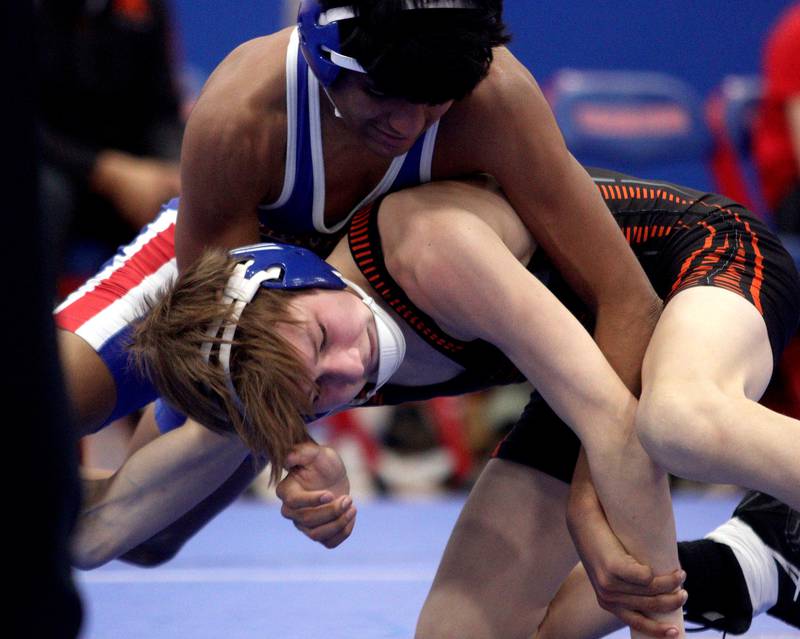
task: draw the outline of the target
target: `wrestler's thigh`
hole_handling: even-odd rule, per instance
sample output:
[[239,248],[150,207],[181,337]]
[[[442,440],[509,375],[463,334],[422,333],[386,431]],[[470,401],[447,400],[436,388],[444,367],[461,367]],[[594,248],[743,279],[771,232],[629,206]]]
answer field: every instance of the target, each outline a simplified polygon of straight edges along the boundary
[[446,637],[497,639],[529,638],[533,635],[558,587],[578,560],[566,527],[565,512],[568,488],[566,484],[525,466],[500,459],[491,459],[472,491],[452,533],[421,615],[417,629],[418,639]]
[[766,326],[763,317],[750,302],[733,292],[712,286],[697,286],[678,292],[667,304],[656,327],[644,359],[642,375],[644,397],[656,387],[665,385],[674,390],[701,390],[704,385],[711,384],[718,391],[730,396],[744,396],[757,400],[763,393],[772,373],[773,357]]
[[108,418],[116,403],[116,386],[110,371],[99,355],[86,341],[69,331],[58,329],[57,336],[59,351],[67,394],[73,410],[73,418],[79,436],[90,434],[99,428]]

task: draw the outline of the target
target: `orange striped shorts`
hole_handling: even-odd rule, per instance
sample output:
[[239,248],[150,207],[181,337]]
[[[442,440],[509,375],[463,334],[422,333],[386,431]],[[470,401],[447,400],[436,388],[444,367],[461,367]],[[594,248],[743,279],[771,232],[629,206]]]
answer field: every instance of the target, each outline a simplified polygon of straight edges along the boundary
[[777,237],[764,223],[742,206],[720,195],[701,192],[664,182],[639,180],[611,172],[590,171],[607,204],[659,295],[667,302],[680,291],[697,286],[713,286],[732,291],[752,303],[765,320],[775,360],[797,329],[800,318],[800,280],[794,260]]

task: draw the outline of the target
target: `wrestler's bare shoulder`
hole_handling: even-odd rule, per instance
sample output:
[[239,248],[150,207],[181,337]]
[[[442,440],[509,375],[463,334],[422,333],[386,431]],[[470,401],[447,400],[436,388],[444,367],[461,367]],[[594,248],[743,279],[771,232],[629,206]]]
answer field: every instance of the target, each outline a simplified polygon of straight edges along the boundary
[[222,61],[209,78],[196,105],[196,109],[201,109],[206,116],[212,114],[218,122],[239,122],[243,119],[256,118],[261,122],[271,114],[285,115],[286,74],[285,69],[286,54],[291,29],[285,29],[276,33],[250,40],[237,47]]
[[[237,174],[225,176],[226,180],[238,181],[248,177],[259,182],[259,189],[266,188],[266,192],[258,192],[259,197],[271,197],[273,188],[279,189],[277,182],[283,171],[283,152],[286,142],[286,54],[291,29],[251,40],[241,45],[228,55],[210,77],[191,113],[184,138],[183,164],[190,167],[200,175],[207,176],[209,171],[220,172],[220,164],[226,164]],[[272,187],[263,184],[263,175],[276,175],[276,185]],[[206,167],[210,158],[227,158],[226,163],[214,162]]]
[[454,176],[463,172],[492,171],[485,163],[499,144],[513,143],[517,128],[537,126],[538,116],[550,110],[535,79],[524,65],[506,48],[501,47],[494,50],[494,58],[488,74],[467,97],[455,103],[442,119],[439,133],[438,156],[434,160],[434,176],[440,178]]

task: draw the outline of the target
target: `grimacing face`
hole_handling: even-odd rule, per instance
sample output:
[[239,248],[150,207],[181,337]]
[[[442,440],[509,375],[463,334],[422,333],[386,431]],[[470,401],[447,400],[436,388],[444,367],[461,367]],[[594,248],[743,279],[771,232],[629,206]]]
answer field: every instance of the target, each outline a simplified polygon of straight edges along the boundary
[[313,396],[313,409],[316,414],[323,414],[347,404],[361,393],[367,383],[376,381],[379,354],[375,321],[371,311],[355,294],[348,290],[315,289],[292,299],[290,311],[297,324],[277,324],[276,331],[294,346],[317,386],[317,390],[309,389]]
[[336,81],[328,90],[329,94],[347,125],[360,136],[369,150],[382,157],[393,158],[407,152],[418,138],[437,120],[445,114],[452,104],[453,100],[437,105],[417,104],[404,99],[387,96],[376,89],[367,75],[358,72],[342,71]]

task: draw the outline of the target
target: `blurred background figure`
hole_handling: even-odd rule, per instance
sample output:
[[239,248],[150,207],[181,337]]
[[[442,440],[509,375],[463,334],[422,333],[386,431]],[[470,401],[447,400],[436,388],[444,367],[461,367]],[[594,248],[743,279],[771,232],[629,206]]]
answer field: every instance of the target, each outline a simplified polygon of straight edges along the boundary
[[753,142],[755,157],[761,179],[764,197],[779,231],[797,234],[800,230],[800,3],[793,3],[778,19],[766,42],[763,59],[764,93],[754,130]]
[[[47,245],[52,250],[58,271],[56,297],[63,297],[90,276],[123,244],[127,243],[159,210],[162,204],[180,192],[179,159],[184,122],[180,81],[168,4],[162,0],[36,0],[35,5],[37,40],[37,74],[39,106],[39,202]],[[121,420],[112,428],[83,442],[83,462],[110,469],[122,461],[134,420]]]
[[[126,242],[157,213],[162,203],[180,192],[178,164],[183,125],[173,54],[170,26],[165,5],[161,0],[37,0],[36,9],[41,158],[40,202],[50,245],[56,251],[65,272],[77,278],[92,273],[121,243]],[[62,279],[62,295],[72,284]]]

